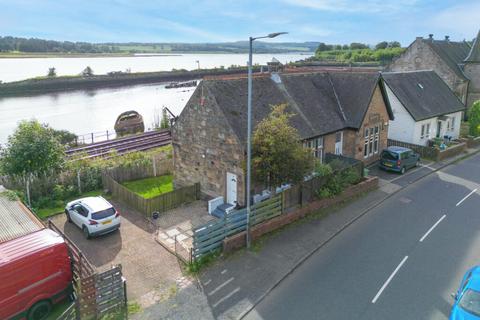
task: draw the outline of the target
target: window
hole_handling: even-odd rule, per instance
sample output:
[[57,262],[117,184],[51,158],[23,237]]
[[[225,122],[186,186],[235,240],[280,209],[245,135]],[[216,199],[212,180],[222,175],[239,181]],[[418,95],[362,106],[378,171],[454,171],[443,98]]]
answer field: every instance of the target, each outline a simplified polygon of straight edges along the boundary
[[421,134],[420,138],[423,139],[425,138],[425,129],[426,125],[424,123],[421,127]]
[[311,139],[304,142],[304,147],[310,149],[315,158],[317,158],[321,160],[323,157],[323,137],[316,137],[318,138]]
[[428,124],[422,124],[421,129],[421,134],[420,139],[429,139],[430,137],[430,123],[426,123]]
[[378,153],[379,145],[379,126],[375,126],[375,130],[374,133],[375,131],[374,142],[374,153],[376,154]]
[[429,122],[426,126],[426,134],[425,136],[428,140],[430,137],[430,124]]

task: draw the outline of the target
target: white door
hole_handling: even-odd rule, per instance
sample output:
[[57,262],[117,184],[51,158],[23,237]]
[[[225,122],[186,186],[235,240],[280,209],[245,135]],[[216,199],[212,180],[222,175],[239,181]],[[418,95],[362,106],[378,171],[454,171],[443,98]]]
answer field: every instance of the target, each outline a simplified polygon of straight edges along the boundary
[[341,131],[336,133],[335,151],[335,154],[338,155],[342,155],[343,139],[343,132]]
[[234,205],[238,204],[237,203],[237,178],[236,174],[231,173],[227,171],[226,179],[226,183],[227,203]]

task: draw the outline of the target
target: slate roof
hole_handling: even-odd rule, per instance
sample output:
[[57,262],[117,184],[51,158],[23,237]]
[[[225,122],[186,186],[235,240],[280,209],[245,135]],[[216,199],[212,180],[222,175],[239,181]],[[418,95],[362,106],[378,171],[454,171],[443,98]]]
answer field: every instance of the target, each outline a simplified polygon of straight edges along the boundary
[[[361,125],[375,88],[380,81],[380,75],[376,73],[324,73],[286,74],[274,74],[270,77],[253,77],[252,121],[254,127],[271,112],[271,106],[284,103],[288,105],[287,112],[295,114],[289,121],[298,131],[302,139],[310,138],[348,128],[358,129]],[[240,79],[220,80],[203,80],[202,84],[223,112],[229,124],[241,141],[246,142],[247,113],[247,78]],[[202,90],[200,85],[196,90]]]
[[475,62],[479,63],[480,61],[480,29],[474,41],[471,49],[469,54],[465,60],[463,61],[468,62]]
[[465,107],[455,94],[451,91],[446,83],[433,71],[415,71],[411,72],[391,72],[381,73],[385,82],[402,104],[416,121],[418,121],[459,111],[463,111]]
[[464,41],[460,42],[456,42],[448,40],[438,40],[424,39],[423,41],[427,43],[433,50],[460,78],[467,80],[462,70],[462,65],[465,59],[469,53],[471,49],[468,43]]

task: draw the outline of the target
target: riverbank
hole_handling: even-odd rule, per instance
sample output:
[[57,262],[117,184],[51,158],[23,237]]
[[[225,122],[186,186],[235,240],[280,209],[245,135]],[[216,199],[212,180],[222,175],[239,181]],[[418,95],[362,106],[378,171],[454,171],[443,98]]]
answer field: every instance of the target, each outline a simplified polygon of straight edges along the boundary
[[[0,84],[0,97],[28,96],[48,93],[69,91],[76,90],[84,90],[138,85],[139,84],[149,84],[166,82],[185,81],[199,79],[208,76],[224,76],[246,73],[246,67],[225,69],[220,68],[212,69],[205,69],[189,71],[185,70],[173,71],[130,73],[118,72],[107,75],[96,75],[87,77],[79,76],[41,77],[25,80]],[[254,67],[254,71],[259,71],[261,67]]]

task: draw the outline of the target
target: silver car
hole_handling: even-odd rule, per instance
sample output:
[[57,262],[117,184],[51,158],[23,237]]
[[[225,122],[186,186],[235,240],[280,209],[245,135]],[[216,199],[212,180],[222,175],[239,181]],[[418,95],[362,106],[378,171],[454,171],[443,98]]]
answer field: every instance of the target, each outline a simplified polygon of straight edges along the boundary
[[105,234],[117,230],[120,226],[121,222],[120,213],[106,200],[100,196],[95,197],[88,197],[76,200],[68,203],[65,209],[65,213],[68,221],[78,226],[82,231],[87,239],[93,236]]

